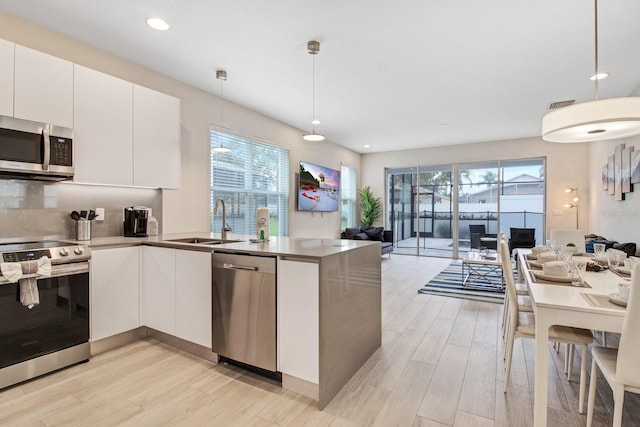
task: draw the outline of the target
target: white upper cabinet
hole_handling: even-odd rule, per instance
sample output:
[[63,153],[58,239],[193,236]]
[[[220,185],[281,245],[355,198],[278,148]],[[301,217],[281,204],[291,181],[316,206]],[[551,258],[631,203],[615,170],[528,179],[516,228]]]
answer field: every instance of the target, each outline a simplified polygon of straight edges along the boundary
[[0,39],[0,115],[3,115],[11,117],[13,116],[13,106],[14,100],[13,96],[14,82],[14,52],[15,44],[11,42]]
[[15,54],[14,117],[52,124],[69,128],[73,128],[73,63],[20,45],[15,45]]
[[74,65],[74,160],[75,172],[74,181],[84,183],[93,183],[119,185],[133,185],[133,179],[133,83],[78,65]]
[[135,186],[169,188],[179,188],[180,178],[180,100],[176,98],[138,85],[134,85],[133,94],[133,113],[134,117],[133,140],[134,177],[133,182]]

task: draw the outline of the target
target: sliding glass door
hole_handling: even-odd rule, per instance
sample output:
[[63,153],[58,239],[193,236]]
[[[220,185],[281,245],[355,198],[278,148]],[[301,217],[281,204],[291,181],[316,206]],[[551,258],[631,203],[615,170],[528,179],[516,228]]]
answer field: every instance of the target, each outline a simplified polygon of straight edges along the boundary
[[523,160],[513,160],[500,162],[502,182],[499,198],[499,222],[502,231],[509,237],[511,228],[535,228],[535,238],[538,245],[544,243],[545,217],[544,213],[545,199],[545,159],[525,159]]
[[459,258],[471,250],[485,247],[497,249],[496,235],[501,230],[509,237],[511,228],[535,228],[537,243],[544,240],[544,178],[545,162],[543,158],[532,159],[482,162],[434,166],[420,166],[387,170],[387,179],[386,228],[392,230],[396,252],[400,254],[422,255]]
[[452,172],[450,167],[420,167],[413,168],[395,169],[388,171],[388,179],[387,228],[393,231],[395,248],[397,252],[407,254],[441,256],[449,257],[453,256],[452,247],[452,225],[453,221],[452,204]]
[[499,229],[498,224],[499,200],[498,194],[499,170],[497,161],[488,162],[460,164],[458,175],[459,179],[458,192],[458,248],[461,257],[470,250],[485,247],[489,249],[497,249],[495,238]]

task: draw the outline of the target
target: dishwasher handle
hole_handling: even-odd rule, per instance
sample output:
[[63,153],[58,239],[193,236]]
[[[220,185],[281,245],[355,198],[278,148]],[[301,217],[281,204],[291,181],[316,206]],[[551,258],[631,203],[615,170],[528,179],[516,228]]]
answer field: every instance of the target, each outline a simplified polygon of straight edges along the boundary
[[258,271],[258,267],[256,266],[247,266],[234,264],[228,263],[223,263],[223,268],[228,269],[244,270],[251,271]]

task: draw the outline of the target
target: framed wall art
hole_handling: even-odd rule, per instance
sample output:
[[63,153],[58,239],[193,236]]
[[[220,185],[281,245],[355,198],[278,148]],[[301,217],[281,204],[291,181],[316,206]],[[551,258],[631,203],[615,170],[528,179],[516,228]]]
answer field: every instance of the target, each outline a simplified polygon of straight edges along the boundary
[[622,186],[622,194],[632,192],[631,179],[631,157],[633,153],[633,147],[622,148],[622,156],[621,160],[622,164],[621,172]]
[[624,200],[624,194],[622,190],[622,155],[624,144],[620,144],[615,147],[614,154],[614,181],[615,185],[614,198],[617,202],[618,201]]
[[608,159],[607,175],[608,179],[608,184],[607,188],[608,194],[613,195],[615,194],[614,167],[615,169],[614,156],[615,155],[611,155]]
[[640,151],[636,151],[632,153],[631,159],[631,163],[630,172],[631,176],[630,179],[632,184],[640,183]]

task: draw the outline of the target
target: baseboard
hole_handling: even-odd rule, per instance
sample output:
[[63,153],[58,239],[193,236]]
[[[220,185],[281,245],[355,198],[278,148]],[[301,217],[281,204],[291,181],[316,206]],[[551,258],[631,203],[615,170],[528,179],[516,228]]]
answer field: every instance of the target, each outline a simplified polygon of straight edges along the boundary
[[218,361],[218,355],[209,348],[184,340],[160,331],[147,327],[147,335],[174,347],[204,359],[217,363]]
[[319,401],[319,384],[314,383],[295,377],[282,373],[282,386],[283,388],[305,396],[314,400],[315,401]]
[[90,342],[91,355],[94,356],[107,351],[126,345],[144,338],[147,336],[147,327],[140,327],[133,330],[125,332],[106,338],[96,341]]

